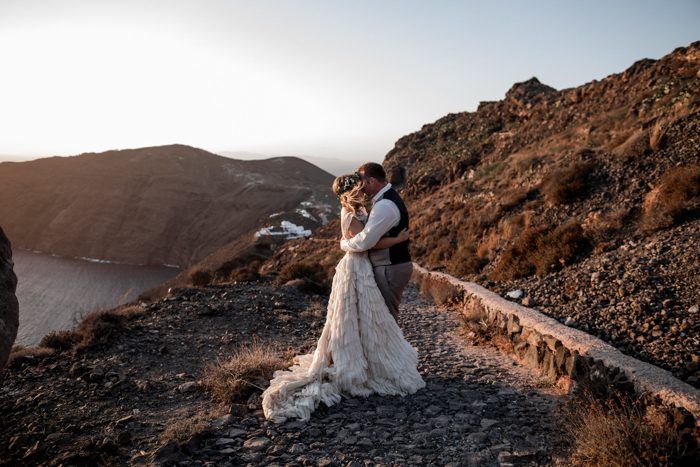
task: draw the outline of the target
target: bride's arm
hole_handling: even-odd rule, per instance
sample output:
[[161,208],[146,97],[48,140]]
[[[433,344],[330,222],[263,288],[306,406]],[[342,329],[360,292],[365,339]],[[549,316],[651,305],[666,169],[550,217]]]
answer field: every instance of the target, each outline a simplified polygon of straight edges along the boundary
[[370,249],[383,249],[388,248],[394,245],[402,242],[408,240],[409,236],[407,227],[401,231],[396,237],[383,237]]
[[364,226],[364,224],[354,217],[352,217],[350,225],[348,228],[348,233],[351,238],[353,237],[363,230]]

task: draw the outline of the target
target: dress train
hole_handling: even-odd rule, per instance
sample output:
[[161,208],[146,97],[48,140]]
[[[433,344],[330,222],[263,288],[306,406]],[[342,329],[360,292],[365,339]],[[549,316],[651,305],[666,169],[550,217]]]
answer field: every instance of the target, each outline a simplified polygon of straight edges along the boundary
[[426,385],[417,369],[418,359],[417,351],[405,338],[402,331],[389,311],[375,281],[371,264],[366,253],[347,252],[336,266],[327,311],[326,321],[315,350],[311,353],[294,357],[293,364],[289,369],[275,371],[269,386],[262,394],[262,406],[265,417],[277,424],[294,417],[306,422],[321,401],[328,406],[341,402],[342,395],[366,397],[374,393],[382,395],[405,395],[414,393]]

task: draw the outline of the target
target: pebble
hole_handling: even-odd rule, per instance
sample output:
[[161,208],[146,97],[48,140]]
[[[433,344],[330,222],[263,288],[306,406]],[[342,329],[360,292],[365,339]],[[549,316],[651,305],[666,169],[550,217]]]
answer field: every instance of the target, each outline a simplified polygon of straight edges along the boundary
[[291,454],[299,454],[304,453],[307,449],[306,445],[302,443],[294,443],[290,448],[288,452]]
[[269,438],[263,437],[255,437],[246,440],[243,445],[244,448],[250,450],[254,452],[260,451],[266,448],[271,442]]
[[178,386],[178,390],[183,393],[191,392],[195,391],[197,387],[197,383],[195,382],[187,382]]
[[524,293],[522,289],[518,289],[507,292],[506,295],[509,298],[516,299],[520,299],[523,295]]
[[244,435],[247,433],[246,431],[241,429],[233,428],[227,432],[227,435],[232,438],[236,438]]
[[498,423],[498,420],[488,419],[485,418],[480,421],[480,425],[482,429],[487,429],[494,425]]

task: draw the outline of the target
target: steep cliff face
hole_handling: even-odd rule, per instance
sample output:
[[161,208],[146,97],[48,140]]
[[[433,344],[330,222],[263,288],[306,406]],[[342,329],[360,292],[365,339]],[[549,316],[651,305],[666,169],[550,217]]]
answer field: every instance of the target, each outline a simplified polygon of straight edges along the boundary
[[329,215],[332,175],[299,158],[281,157],[250,161],[234,160],[182,144],[66,157],[53,157],[18,163],[0,163],[0,186],[4,187],[0,205],[0,218],[15,247],[77,257],[86,257],[138,264],[173,264],[186,267],[252,230],[279,225],[285,219],[289,230],[309,230],[322,223],[322,216]]
[[19,322],[18,319],[18,302],[15,294],[17,283],[17,279],[13,270],[11,244],[0,227],[0,369],[4,366],[9,355],[16,337]]

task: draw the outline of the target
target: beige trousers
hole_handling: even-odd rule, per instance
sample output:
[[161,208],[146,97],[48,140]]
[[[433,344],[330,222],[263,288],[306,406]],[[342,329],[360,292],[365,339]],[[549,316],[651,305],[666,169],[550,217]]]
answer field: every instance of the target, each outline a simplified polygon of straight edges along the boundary
[[390,265],[376,266],[373,269],[375,280],[391,314],[398,321],[399,307],[403,292],[412,275],[414,263],[410,262]]

